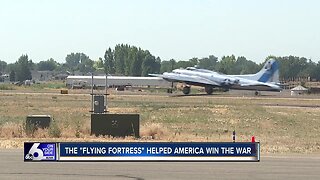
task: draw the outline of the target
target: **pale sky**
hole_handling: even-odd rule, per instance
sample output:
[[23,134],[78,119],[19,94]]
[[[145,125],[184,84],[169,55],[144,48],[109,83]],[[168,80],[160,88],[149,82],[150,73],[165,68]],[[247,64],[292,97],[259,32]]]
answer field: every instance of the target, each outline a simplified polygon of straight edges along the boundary
[[102,0],[0,0],[0,60],[10,63],[14,62],[23,54],[28,54],[29,58],[36,62],[53,58],[59,62],[65,62],[66,55],[72,52],[82,52],[88,55],[91,59],[96,60],[104,55],[105,50],[109,47],[113,48],[116,44],[125,43],[149,50],[153,55],[158,56],[163,60],[168,60],[172,58],[178,60],[187,60],[194,57],[200,58],[214,55],[220,58],[224,55],[244,56],[256,62],[262,62],[268,55],[285,56],[289,55],[302,56],[310,58],[317,63],[320,59],[320,1],[316,0],[173,0],[116,0],[112,1]]

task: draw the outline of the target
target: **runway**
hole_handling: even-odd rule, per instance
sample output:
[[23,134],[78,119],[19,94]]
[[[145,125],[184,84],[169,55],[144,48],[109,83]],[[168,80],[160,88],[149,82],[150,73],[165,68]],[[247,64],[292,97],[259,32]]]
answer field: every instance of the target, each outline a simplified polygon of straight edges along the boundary
[[141,180],[146,179],[319,179],[320,175],[320,155],[261,155],[261,162],[228,162],[224,163],[220,162],[207,162],[203,163],[199,162],[95,162],[23,162],[23,150],[17,150],[0,149],[0,175],[1,179],[44,179],[48,180],[53,179],[133,179]]

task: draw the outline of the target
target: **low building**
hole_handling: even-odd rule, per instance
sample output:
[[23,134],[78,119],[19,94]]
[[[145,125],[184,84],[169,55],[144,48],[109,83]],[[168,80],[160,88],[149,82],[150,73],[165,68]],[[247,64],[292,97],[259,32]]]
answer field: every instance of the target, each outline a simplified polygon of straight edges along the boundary
[[32,80],[37,81],[47,81],[52,79],[54,74],[54,72],[52,71],[39,71],[33,70],[32,72],[31,70]]
[[308,89],[300,85],[296,87],[291,89],[291,96],[295,96],[299,95],[306,94],[308,93]]

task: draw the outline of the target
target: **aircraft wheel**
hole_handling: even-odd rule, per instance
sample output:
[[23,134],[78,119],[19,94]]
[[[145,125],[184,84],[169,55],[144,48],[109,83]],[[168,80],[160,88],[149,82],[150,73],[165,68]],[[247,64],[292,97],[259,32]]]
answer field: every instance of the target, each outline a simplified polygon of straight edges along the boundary
[[260,94],[259,91],[255,91],[255,95],[258,96]]
[[210,86],[206,86],[205,88],[205,92],[210,95],[211,94],[213,93],[213,88]]
[[183,93],[186,95],[190,93],[190,87],[189,86],[185,86],[184,88],[183,86]]

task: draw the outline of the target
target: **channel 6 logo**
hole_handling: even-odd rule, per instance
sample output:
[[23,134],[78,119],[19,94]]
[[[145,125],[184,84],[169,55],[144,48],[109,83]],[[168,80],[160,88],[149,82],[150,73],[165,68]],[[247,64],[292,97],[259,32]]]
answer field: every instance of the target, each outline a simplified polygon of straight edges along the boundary
[[48,143],[30,142],[25,142],[24,145],[24,161],[56,161],[56,143]]

